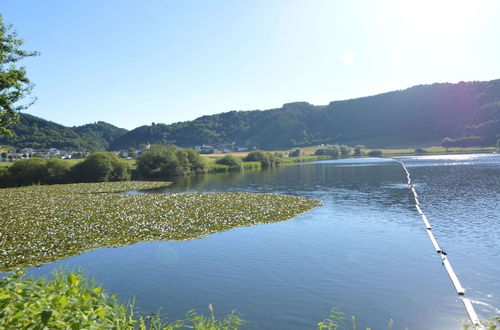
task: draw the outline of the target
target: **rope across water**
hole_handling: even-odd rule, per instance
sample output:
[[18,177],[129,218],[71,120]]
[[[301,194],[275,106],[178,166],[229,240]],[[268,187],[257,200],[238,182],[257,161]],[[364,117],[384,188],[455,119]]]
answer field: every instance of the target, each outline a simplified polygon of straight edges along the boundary
[[464,297],[465,295],[465,290],[462,286],[450,263],[446,252],[442,250],[433,234],[430,223],[420,207],[418,197],[411,180],[410,174],[404,163],[398,159],[395,159],[402,167],[406,173],[407,177],[407,183],[409,188],[413,194],[415,203],[415,207],[421,217],[426,228],[426,231],[436,251],[440,256],[443,264],[454,286],[457,293],[460,297],[466,309],[468,315],[473,325],[478,329],[484,329],[484,328],[480,321],[470,300]]

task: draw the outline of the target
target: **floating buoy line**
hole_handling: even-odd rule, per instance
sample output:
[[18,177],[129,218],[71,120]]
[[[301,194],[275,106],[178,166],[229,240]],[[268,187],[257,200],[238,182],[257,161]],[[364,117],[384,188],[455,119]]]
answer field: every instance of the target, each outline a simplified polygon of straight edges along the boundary
[[468,315],[473,325],[477,329],[484,329],[477,315],[470,299],[464,297],[465,295],[465,290],[461,284],[448,259],[448,255],[439,245],[433,233],[429,220],[423,212],[420,205],[416,191],[411,180],[410,174],[404,163],[396,158],[394,160],[400,164],[406,173],[407,177],[407,183],[409,188],[413,194],[415,203],[415,208],[421,217],[426,228],[426,231],[432,243],[434,248],[439,255],[442,261],[442,264],[446,270],[450,278],[457,293],[460,297],[464,305]]

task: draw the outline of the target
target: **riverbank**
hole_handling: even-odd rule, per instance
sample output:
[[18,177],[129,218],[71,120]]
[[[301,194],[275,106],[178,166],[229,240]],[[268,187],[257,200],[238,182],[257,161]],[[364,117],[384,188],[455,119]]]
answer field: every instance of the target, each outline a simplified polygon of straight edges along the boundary
[[[49,279],[28,277],[23,272],[19,271],[0,280],[0,294],[2,301],[3,313],[0,314],[0,327],[7,329],[30,328],[38,328],[42,325],[47,328],[69,328],[78,329],[86,327],[104,329],[108,328],[131,329],[160,329],[164,330],[183,329],[214,330],[231,329],[235,330],[240,329],[249,322],[241,317],[238,312],[234,310],[228,315],[217,318],[212,305],[208,305],[208,313],[204,314],[191,310],[186,313],[184,319],[176,320],[165,319],[159,312],[147,316],[142,314],[132,302],[121,303],[118,297],[114,294],[110,294],[105,288],[97,285],[94,279],[87,278],[78,272],[71,272],[67,274],[61,271],[55,271]],[[319,330],[334,330],[341,326],[346,329],[350,328],[354,330],[358,329],[355,316],[350,317],[352,327],[346,326],[347,316],[337,308],[332,308],[326,319],[317,323],[315,328]],[[494,317],[489,321],[482,321],[487,329],[497,329],[500,325],[500,317]],[[462,329],[471,329],[469,323],[461,319]],[[392,329],[393,322],[391,318],[388,322],[387,329]]]
[[[494,153],[497,149],[494,147],[488,147],[482,148],[478,147],[468,148],[462,148],[456,147],[447,149],[443,147],[435,146],[434,147],[424,148],[418,148],[386,149],[376,149],[382,151],[382,155],[390,157],[395,156],[402,156],[415,155],[419,156],[428,155],[437,155],[460,154],[488,153]],[[371,151],[375,149],[367,149],[367,152]]]
[[[486,147],[482,148],[478,147],[464,148],[455,147],[447,149],[439,146],[434,146],[423,148],[395,148],[391,149],[375,148],[370,148],[366,149],[362,157],[369,157],[368,154],[370,151],[379,150],[382,152],[382,156],[392,157],[393,156],[424,155],[429,154],[435,155],[458,154],[485,153],[494,153],[497,149],[494,147]],[[235,152],[223,154],[205,154],[201,156],[207,161],[207,173],[218,173],[230,171],[230,166],[221,164],[216,164],[217,160],[225,156],[230,155],[242,159],[248,155],[248,152]],[[306,147],[300,148],[303,156],[295,157],[283,157],[279,159],[283,165],[329,159],[331,158],[325,156],[313,155],[319,147]],[[243,162],[245,170],[250,170],[261,169],[261,164],[258,162]],[[137,168],[136,159],[124,159],[133,171]],[[75,165],[84,159],[68,159],[64,160],[71,165]],[[9,167],[15,162],[4,162],[0,162],[0,167]],[[272,151],[270,152],[283,153],[288,151]],[[415,151],[419,149],[421,151]]]

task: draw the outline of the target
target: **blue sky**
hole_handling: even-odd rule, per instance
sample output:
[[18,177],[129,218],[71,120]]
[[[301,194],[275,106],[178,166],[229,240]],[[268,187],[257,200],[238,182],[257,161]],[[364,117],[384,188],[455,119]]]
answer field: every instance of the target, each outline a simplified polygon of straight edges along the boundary
[[0,9],[5,21],[13,25],[25,42],[25,48],[40,51],[42,56],[25,61],[31,80],[36,84],[33,94],[39,99],[27,112],[68,126],[84,124],[101,120],[129,129],[152,122],[165,123],[190,120],[203,115],[228,111],[276,108],[287,102],[304,101],[319,105],[338,100],[365,96],[427,83],[499,79],[500,75],[500,46],[498,34],[500,30],[500,1],[421,0],[413,1],[254,0],[250,1],[84,0],[1,0]]

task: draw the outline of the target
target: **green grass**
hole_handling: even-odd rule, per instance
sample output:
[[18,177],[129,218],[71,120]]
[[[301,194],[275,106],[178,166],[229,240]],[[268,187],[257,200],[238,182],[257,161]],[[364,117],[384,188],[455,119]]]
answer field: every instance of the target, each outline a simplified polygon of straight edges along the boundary
[[261,163],[259,162],[253,161],[249,161],[247,162],[243,162],[244,168],[246,170],[254,170],[261,169]]
[[245,322],[234,312],[230,314],[221,320],[216,319],[212,309],[209,315],[204,315],[191,311],[187,312],[185,319],[170,322],[160,319],[159,315],[146,316],[140,315],[135,312],[133,303],[120,304],[115,295],[110,295],[101,287],[97,286],[93,280],[89,280],[78,273],[71,273],[67,275],[58,270],[49,280],[41,278],[36,279],[32,277],[26,278],[21,271],[0,280],[0,329],[162,329],[166,330],[177,329],[237,329]]
[[[132,170],[136,169],[136,163],[135,159],[124,159],[130,166]],[[65,161],[69,163],[72,166],[84,160],[85,159],[65,159]],[[12,165],[14,163],[12,162],[0,162],[0,167],[8,167]]]
[[[214,158],[205,158],[208,159],[207,166],[207,173],[227,173],[231,171],[231,169],[229,165],[219,164],[214,163],[218,159]],[[259,162],[243,162],[244,171],[245,170],[256,170],[261,169],[261,163]]]
[[[495,152],[496,148],[495,147],[475,148],[460,148],[458,147],[448,148],[448,152],[444,147],[437,146],[432,147],[423,148],[426,152],[418,155],[435,154],[457,154],[480,153],[490,153]],[[384,156],[409,155],[415,155],[415,148],[403,148],[401,149],[377,149],[382,151]],[[367,149],[367,151],[373,150],[375,149]]]
[[303,162],[309,162],[321,160],[330,159],[328,156],[322,156],[310,155],[306,155],[308,156],[292,157],[282,158],[282,164],[293,164]]
[[[474,148],[460,148],[458,147],[448,148],[448,152],[444,147],[436,146],[431,147],[425,147],[426,153],[419,155],[432,154],[457,154],[480,153],[491,153],[496,151],[496,147]],[[317,146],[313,147],[305,147],[301,148],[303,156],[297,157],[282,158],[284,164],[291,164],[301,162],[314,161],[329,158],[322,156],[315,156],[314,153],[318,148]],[[415,148],[385,148],[366,148],[366,153],[372,150],[377,149],[383,151],[383,156],[410,155],[415,155]],[[225,165],[215,164],[216,160],[223,157],[215,157],[205,156],[204,158],[207,163],[207,173],[220,173],[229,172],[229,167]],[[260,165],[254,164],[257,162],[244,162],[245,169],[257,169],[261,168]],[[135,159],[126,159],[125,161],[129,164],[132,170],[138,169],[137,168]],[[64,161],[68,161],[72,166],[84,159],[68,159]],[[12,165],[12,162],[0,162],[0,167],[8,167]],[[238,157],[242,159],[245,157]]]
[[[209,311],[208,315],[203,315],[192,310],[187,312],[183,319],[173,321],[162,319],[159,313],[147,316],[137,313],[133,302],[120,303],[116,295],[111,295],[104,289],[96,284],[94,280],[87,279],[78,272],[65,274],[61,271],[55,271],[50,279],[25,277],[23,272],[19,271],[0,280],[0,329],[161,329],[166,330],[181,329],[216,330],[229,329],[234,330],[239,329],[248,322],[244,320],[234,311],[222,319],[216,318],[212,305],[208,306]],[[332,308],[326,319],[316,324],[316,330],[352,329],[358,330],[357,321],[354,316],[348,317],[337,308]],[[491,330],[497,329],[500,325],[500,317],[494,317],[489,321],[482,322],[486,329]],[[470,325],[468,321],[462,320],[462,329],[479,329]],[[393,321],[389,320],[387,329],[393,329]],[[247,328],[254,328],[259,325],[254,324]]]
[[140,241],[193,239],[240,226],[247,226],[286,220],[318,206],[320,202],[306,198],[272,194],[229,193],[155,194],[119,194],[120,191],[148,189],[165,186],[165,182],[114,182],[105,183],[54,185],[0,189],[0,223],[0,271],[6,271],[19,267],[27,267],[57,260],[98,248],[133,244]]

